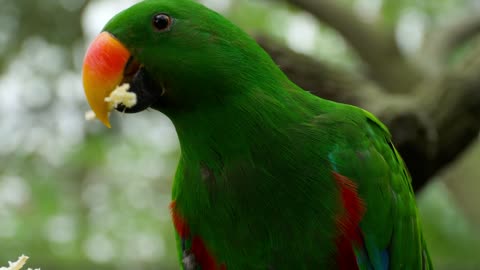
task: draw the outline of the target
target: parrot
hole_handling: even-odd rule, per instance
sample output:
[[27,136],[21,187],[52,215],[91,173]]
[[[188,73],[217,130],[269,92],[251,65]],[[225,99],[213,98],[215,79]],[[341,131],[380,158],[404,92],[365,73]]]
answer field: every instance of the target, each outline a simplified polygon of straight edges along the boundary
[[180,268],[187,270],[288,270],[309,269],[371,270],[399,269],[414,270],[433,268],[424,237],[409,173],[403,160],[394,146],[388,128],[372,114],[361,108],[320,98],[296,85],[250,35],[220,14],[193,0],[145,0],[125,9],[110,19],[88,48],[83,62],[82,77],[86,98],[96,117],[109,128],[110,109],[105,100],[119,84],[129,84],[128,92],[137,96],[134,106],[119,105],[116,110],[127,113],[137,113],[151,108],[166,115],[173,123],[180,145],[180,155],[173,183],[170,208]]

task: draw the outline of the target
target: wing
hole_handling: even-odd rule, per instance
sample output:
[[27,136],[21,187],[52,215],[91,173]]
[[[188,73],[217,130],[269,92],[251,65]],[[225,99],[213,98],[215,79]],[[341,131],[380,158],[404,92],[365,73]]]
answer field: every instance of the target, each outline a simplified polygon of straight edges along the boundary
[[[359,225],[355,225],[361,241],[350,241],[359,269],[373,269],[377,270],[390,269],[431,269],[431,263],[423,239],[413,191],[411,187],[411,179],[403,161],[393,145],[387,129],[374,116],[367,112],[361,111],[358,118],[355,116],[346,120],[336,121],[337,130],[341,130],[343,134],[337,136],[343,138],[328,156],[337,177],[341,176],[344,180],[353,182],[354,192],[358,192],[358,196],[361,200],[365,211]],[[346,200],[351,205],[345,205],[346,210],[351,211],[356,207],[352,200]]]

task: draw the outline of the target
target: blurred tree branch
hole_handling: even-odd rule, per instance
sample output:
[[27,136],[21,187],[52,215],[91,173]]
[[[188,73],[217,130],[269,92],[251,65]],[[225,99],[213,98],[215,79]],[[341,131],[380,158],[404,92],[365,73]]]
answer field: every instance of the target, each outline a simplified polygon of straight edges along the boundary
[[312,14],[320,21],[338,31],[356,52],[366,65],[368,69],[368,76],[389,92],[398,93],[407,92],[417,83],[422,79],[422,74],[418,68],[412,65],[401,53],[396,43],[393,31],[388,31],[380,24],[370,24],[361,19],[356,13],[333,0],[288,0],[286,1]]
[[[15,33],[11,37],[6,44],[5,55],[0,55],[0,74],[7,65],[15,57],[25,41],[31,38],[40,37],[44,38],[48,42],[64,46],[68,49],[72,49],[73,45],[83,37],[82,22],[82,13],[91,0],[83,0],[76,6],[70,10],[58,3],[46,5],[43,1],[17,1],[13,4],[15,12],[12,13],[17,22],[23,22],[18,24],[18,28]],[[34,31],[31,27],[35,26]]]
[[480,128],[480,73],[480,41],[477,49],[459,66],[446,71],[444,75],[421,82],[410,89],[411,93],[400,94],[385,92],[366,79],[357,77],[352,73],[326,65],[304,55],[299,54],[279,44],[265,38],[259,38],[259,43],[267,50],[282,69],[291,79],[303,88],[319,96],[341,102],[348,103],[362,107],[374,113],[388,125],[392,133],[393,139],[409,168],[413,178],[413,186],[416,191],[420,190],[427,182],[447,164],[457,158],[459,154],[467,148],[478,135]]
[[480,34],[480,17],[478,14],[474,13],[469,15],[465,15],[438,27],[435,31],[431,31],[427,38],[423,50],[420,52],[427,57],[431,68],[437,70],[444,65],[455,50],[462,46],[467,42],[471,40],[476,36]]

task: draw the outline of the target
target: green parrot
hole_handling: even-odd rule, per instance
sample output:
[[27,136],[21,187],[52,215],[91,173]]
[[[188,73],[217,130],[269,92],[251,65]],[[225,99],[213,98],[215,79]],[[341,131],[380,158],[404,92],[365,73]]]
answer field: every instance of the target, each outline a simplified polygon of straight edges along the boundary
[[145,0],[113,17],[87,51],[83,69],[83,81],[87,99],[97,118],[109,127],[109,107],[105,100],[118,85],[128,83],[130,93],[136,93],[136,104],[132,107],[120,105],[117,110],[132,113],[152,108],[166,114],[174,124],[181,145],[181,154],[173,187],[171,209],[180,263],[183,269],[221,270],[342,269],[382,270],[387,269],[433,269],[423,237],[410,176],[399,154],[394,147],[388,130],[378,119],[363,109],[322,99],[305,91],[290,81],[269,56],[251,37],[219,14],[191,0]]

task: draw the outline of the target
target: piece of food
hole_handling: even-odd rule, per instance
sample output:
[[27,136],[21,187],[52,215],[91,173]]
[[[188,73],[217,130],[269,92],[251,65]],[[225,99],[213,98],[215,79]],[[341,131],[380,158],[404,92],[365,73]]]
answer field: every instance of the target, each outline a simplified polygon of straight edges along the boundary
[[[114,89],[104,100],[107,104],[108,113],[114,109],[118,109],[118,106],[122,105],[126,108],[130,108],[136,105],[137,101],[136,94],[132,92],[128,92],[130,86],[127,82]],[[87,111],[85,114],[85,119],[88,121],[95,119],[96,115],[94,111]]]
[[[28,256],[23,255],[21,256],[20,256],[16,262],[8,262],[9,266],[7,267],[0,267],[0,270],[21,270],[26,263],[29,258]],[[33,270],[30,268],[26,269],[29,270]],[[39,269],[34,269],[37,270],[41,270]]]
[[96,117],[95,113],[92,110],[88,110],[90,111],[85,112],[85,120],[90,121],[92,121],[97,118]]
[[109,103],[108,104],[109,111],[116,109],[119,105],[123,105],[127,108],[131,108],[131,107],[135,106],[137,101],[136,94],[132,92],[128,92],[130,85],[126,83],[119,86],[113,91],[111,92],[109,96],[105,98],[105,102]]

